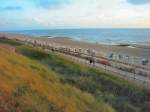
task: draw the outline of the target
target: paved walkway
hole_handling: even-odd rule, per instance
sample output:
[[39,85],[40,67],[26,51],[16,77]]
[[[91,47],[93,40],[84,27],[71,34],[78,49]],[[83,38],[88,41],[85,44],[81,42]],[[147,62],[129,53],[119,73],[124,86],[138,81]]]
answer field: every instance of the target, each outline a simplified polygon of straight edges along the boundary
[[93,65],[94,64],[89,64],[89,61],[84,59],[81,59],[81,58],[70,55],[69,55],[62,53],[58,53],[58,52],[56,53],[64,56],[67,57],[67,58],[80,63],[87,65],[91,67],[93,67],[99,69],[100,69],[106,72],[111,73],[118,76],[131,80],[133,80],[141,84],[148,86],[150,85],[150,78],[148,77],[141,76],[137,74],[135,74],[128,72],[123,71],[116,68],[110,67],[112,66],[107,66],[102,64],[96,63]]
[[[106,71],[104,72],[108,72],[118,76],[120,76],[130,80],[133,80],[140,83],[140,84],[149,85],[150,85],[150,78],[149,74],[150,76],[149,72],[150,72],[148,69],[148,76],[143,76],[135,73],[131,73],[126,71],[121,70],[113,66],[109,66],[99,63],[95,63],[94,65],[90,64],[92,65],[89,64],[89,60],[88,60],[83,56],[79,56],[74,54],[75,53],[74,51],[72,56],[71,54],[73,53],[71,52],[69,52],[69,53],[64,50],[60,49],[61,50],[57,50],[57,47],[56,49],[44,46],[46,47],[42,48],[45,49],[45,51],[54,51],[56,53],[63,55],[69,59],[71,59],[87,65],[98,69],[102,69]],[[118,62],[111,60],[113,61],[110,61],[112,65],[114,65],[118,63],[122,64],[119,62]],[[34,43],[31,42],[30,45],[31,43],[34,47]],[[135,67],[137,68],[135,69],[143,69],[141,68]],[[101,58],[99,57],[95,57],[99,59]],[[41,49],[42,47],[43,46],[39,46]],[[101,59],[104,59],[102,56]],[[87,54],[83,54],[81,55],[85,55]]]

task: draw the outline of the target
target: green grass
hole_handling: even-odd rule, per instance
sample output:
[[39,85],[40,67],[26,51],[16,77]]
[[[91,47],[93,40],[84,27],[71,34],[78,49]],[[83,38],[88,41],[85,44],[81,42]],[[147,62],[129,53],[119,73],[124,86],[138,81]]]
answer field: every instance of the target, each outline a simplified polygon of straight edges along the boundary
[[[47,66],[49,70],[49,71],[53,71],[58,74],[57,75],[58,78],[62,85],[68,85],[69,87],[76,88],[84,93],[92,95],[96,100],[96,102],[101,104],[105,103],[110,105],[118,112],[150,112],[150,92],[149,88],[144,87],[136,85],[136,83],[132,83],[131,81],[125,80],[108,73],[105,73],[95,69],[85,66],[69,60],[64,57],[51,53],[48,54],[43,51],[39,49],[37,49],[27,46],[17,44],[17,52],[31,59],[41,63],[43,65]],[[30,65],[30,69],[31,68],[36,71],[41,70],[40,68],[35,65]],[[3,42],[16,46],[16,44],[11,44],[15,42],[14,40],[8,40]],[[48,75],[45,75],[45,70],[42,70],[42,75],[41,75],[44,79],[48,79]],[[65,89],[65,95],[66,93],[69,97],[72,92],[70,88],[68,92],[67,93]],[[24,90],[20,89],[19,90],[19,94],[24,94]],[[92,107],[91,105],[87,104],[91,109]],[[23,86],[23,88],[28,90],[29,89]],[[84,100],[83,99],[82,100],[80,96],[80,101]],[[95,104],[92,106],[96,105],[98,104]],[[93,112],[95,112],[94,109]]]
[[68,84],[74,86],[82,91],[92,94],[97,100],[98,102],[102,102],[103,101],[111,105],[112,105],[113,108],[117,110],[117,112],[149,112],[150,110],[149,106],[148,105],[150,102],[150,90],[146,88],[142,87],[138,87],[136,84],[126,80],[117,77],[110,74],[105,73],[76,63],[66,59],[60,56],[50,53],[48,54],[40,50],[35,49],[30,47],[26,47],[22,46],[23,47],[18,47],[18,52],[30,58],[38,61],[43,64],[47,65],[50,69],[58,73],[60,81],[65,84]]
[[19,42],[18,42],[15,40],[6,39],[0,38],[0,43],[13,45],[14,46],[18,46],[23,45]]
[[[108,104],[102,101],[103,102],[97,102],[95,98],[94,98],[92,94],[82,91],[78,88],[70,84],[65,83],[61,82],[59,76],[56,72],[51,70],[47,65],[42,64],[32,59],[37,58],[37,60],[41,60],[43,56],[47,55],[48,54],[43,55],[45,54],[39,50],[33,49],[29,47],[29,48],[25,46],[19,46],[18,52],[22,50],[25,56],[26,52],[27,49],[28,52],[28,57],[32,55],[29,55],[29,51],[32,51],[34,55],[31,59],[12,51],[6,48],[7,49],[3,48],[0,47],[0,80],[1,78],[0,85],[0,112],[114,112],[114,109]],[[37,51],[38,55],[36,53]]]

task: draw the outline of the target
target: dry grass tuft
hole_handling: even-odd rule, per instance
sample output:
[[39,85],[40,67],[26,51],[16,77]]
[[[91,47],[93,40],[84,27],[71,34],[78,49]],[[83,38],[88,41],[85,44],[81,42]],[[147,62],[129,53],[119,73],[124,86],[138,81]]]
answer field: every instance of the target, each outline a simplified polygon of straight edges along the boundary
[[98,103],[92,95],[84,92],[74,87],[67,84],[62,85],[57,76],[56,73],[51,70],[50,70],[45,66],[37,62],[27,58],[8,49],[7,50],[8,46],[7,46],[0,47],[0,80],[1,78],[0,85],[0,112],[112,112],[113,110],[110,105],[103,103]]

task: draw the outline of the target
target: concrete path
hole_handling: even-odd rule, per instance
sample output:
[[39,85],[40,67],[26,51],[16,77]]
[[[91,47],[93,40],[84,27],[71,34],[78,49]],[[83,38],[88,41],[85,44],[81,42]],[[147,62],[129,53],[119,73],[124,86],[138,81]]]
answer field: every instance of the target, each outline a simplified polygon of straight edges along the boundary
[[76,62],[78,62],[82,64],[88,65],[88,66],[103,70],[104,72],[111,73],[114,75],[116,75],[122,77],[126,79],[132,80],[133,82],[133,80],[141,84],[148,86],[150,85],[150,78],[148,77],[141,76],[137,74],[135,74],[128,72],[123,71],[116,68],[110,67],[112,66],[107,66],[102,64],[96,63],[93,65],[94,64],[89,64],[89,61],[84,59],[79,58],[74,56],[65,54],[63,53],[58,53],[58,52],[56,53],[64,56],[68,58],[66,59],[70,59]]

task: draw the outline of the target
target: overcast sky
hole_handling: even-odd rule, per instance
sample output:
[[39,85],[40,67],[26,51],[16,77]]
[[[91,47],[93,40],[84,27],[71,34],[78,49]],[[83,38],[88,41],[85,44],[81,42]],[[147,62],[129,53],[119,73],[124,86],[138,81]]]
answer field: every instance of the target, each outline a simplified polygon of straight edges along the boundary
[[100,28],[105,28],[109,27],[114,28],[123,27],[121,28],[127,27],[131,28],[132,27],[150,27],[150,0],[0,0],[0,30],[32,29],[38,29],[59,28]]

